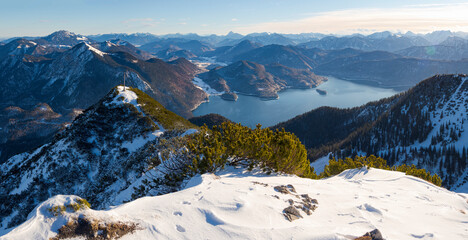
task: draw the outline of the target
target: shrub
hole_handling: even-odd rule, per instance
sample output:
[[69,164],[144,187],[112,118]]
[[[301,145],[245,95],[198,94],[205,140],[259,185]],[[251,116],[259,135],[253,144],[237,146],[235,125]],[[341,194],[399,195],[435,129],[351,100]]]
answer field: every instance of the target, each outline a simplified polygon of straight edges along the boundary
[[267,172],[282,172],[307,177],[313,177],[313,171],[310,167],[307,158],[307,152],[304,146],[294,134],[281,130],[261,129],[260,125],[253,129],[241,125],[228,122],[225,122],[218,126],[214,126],[211,131],[205,126],[201,128],[199,132],[189,137],[187,146],[189,151],[195,156],[190,165],[191,170],[196,173],[214,172],[223,168],[228,163],[233,165],[242,164],[248,166],[250,170],[255,166],[259,166],[263,170]]
[[91,207],[90,203],[85,199],[80,198],[74,203],[72,203],[64,205],[60,205],[54,206],[48,209],[48,210],[52,215],[57,216],[63,215],[63,213],[64,213],[68,210],[72,212],[76,212],[82,209],[86,209]]
[[403,172],[408,175],[414,176],[425,180],[431,182],[437,186],[441,186],[442,182],[441,178],[436,174],[432,175],[424,169],[419,169],[414,165],[408,166],[404,164],[399,166],[394,166],[392,167],[388,166],[386,161],[383,158],[372,155],[368,157],[357,156],[353,159],[349,158],[336,160],[334,158],[329,160],[329,164],[325,166],[324,170],[319,176],[319,178],[323,178],[333,176],[338,174],[344,171],[344,170],[365,167],[371,168],[370,167],[388,170]]

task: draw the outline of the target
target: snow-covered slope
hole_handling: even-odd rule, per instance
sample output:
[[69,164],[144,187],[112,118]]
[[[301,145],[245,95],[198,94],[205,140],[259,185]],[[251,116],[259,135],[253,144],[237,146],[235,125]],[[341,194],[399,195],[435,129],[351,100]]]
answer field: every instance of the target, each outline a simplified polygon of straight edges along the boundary
[[[450,239],[468,239],[468,196],[452,192],[411,176],[406,176],[402,173],[375,169],[358,169],[348,170],[337,176],[322,180],[303,179],[295,176],[267,175],[230,168],[216,175],[206,174],[192,178],[184,190],[162,196],[141,198],[106,211],[84,210],[55,217],[48,211],[51,207],[77,200],[75,196],[55,196],[38,206],[29,216],[29,220],[15,229],[11,230],[0,239],[47,239],[56,236],[57,232],[66,222],[79,216],[104,222],[136,223],[138,228],[120,239],[353,239],[375,229],[379,229],[385,239]],[[289,201],[294,201],[293,205],[300,205],[304,198],[303,193],[318,201],[316,210],[309,216],[300,210],[302,217],[289,223],[282,211],[290,205]],[[292,184],[296,192],[281,193],[274,190],[274,186]]]

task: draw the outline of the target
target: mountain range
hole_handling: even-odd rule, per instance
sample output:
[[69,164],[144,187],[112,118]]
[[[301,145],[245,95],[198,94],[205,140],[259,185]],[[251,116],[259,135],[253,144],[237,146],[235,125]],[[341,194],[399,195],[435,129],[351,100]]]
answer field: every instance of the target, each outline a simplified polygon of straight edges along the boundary
[[[199,70],[195,65],[182,58],[167,62],[162,61],[124,41],[116,40],[98,43],[78,35],[61,31],[37,40],[16,39],[0,47],[0,79],[3,86],[0,91],[0,110],[8,112],[7,108],[16,107],[31,112],[39,104],[45,104],[50,107],[53,112],[65,116],[89,107],[103,97],[115,86],[123,83],[125,75],[126,85],[136,87],[146,92],[159,101],[166,107],[186,117],[191,116],[191,110],[207,99],[207,94],[198,88],[192,83],[192,79]],[[21,142],[24,146],[18,148],[4,141],[17,134],[13,128],[3,128],[4,135],[0,144],[0,158],[1,162],[11,156],[36,147],[49,139],[46,135],[53,135],[60,129],[49,124],[39,124],[27,131],[22,132],[32,136],[25,136]],[[24,121],[6,113],[4,121]],[[73,44],[77,41],[80,43],[72,46],[63,45],[67,43]],[[42,142],[35,136],[44,136]],[[64,122],[70,122],[74,118],[70,118]],[[50,132],[44,135],[40,132]],[[28,138],[32,142],[25,142]]]

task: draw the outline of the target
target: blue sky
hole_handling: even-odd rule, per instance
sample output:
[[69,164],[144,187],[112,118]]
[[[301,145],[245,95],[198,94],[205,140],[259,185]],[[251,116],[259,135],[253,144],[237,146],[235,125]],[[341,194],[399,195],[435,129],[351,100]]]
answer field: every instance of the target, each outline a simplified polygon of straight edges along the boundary
[[239,0],[233,1],[209,0],[67,0],[0,0],[0,37],[27,36],[43,36],[62,29],[82,34],[150,32],[156,34],[179,33],[225,34],[231,30],[245,34],[253,32],[276,32],[289,33],[312,32],[345,34],[354,32],[367,33],[383,30],[425,32],[436,30],[468,31],[468,3],[464,0],[447,0],[443,1],[423,0],[354,0]]

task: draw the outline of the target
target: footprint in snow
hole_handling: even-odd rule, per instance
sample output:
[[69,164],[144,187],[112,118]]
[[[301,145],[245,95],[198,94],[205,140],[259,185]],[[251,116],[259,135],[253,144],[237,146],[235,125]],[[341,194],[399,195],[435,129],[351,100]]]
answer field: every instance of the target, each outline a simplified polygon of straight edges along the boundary
[[411,234],[412,237],[420,239],[430,239],[434,238],[434,234],[430,233],[424,233],[426,234],[419,235],[415,234]]
[[378,209],[369,204],[365,203],[365,204],[358,206],[358,209],[372,213],[380,215],[382,215],[382,211],[381,211]]
[[180,232],[186,232],[185,228],[179,225],[176,225],[176,229]]
[[187,201],[183,201],[182,203],[186,205],[191,205],[191,202]]
[[178,216],[182,216],[183,214],[181,212],[177,211],[172,213],[174,214],[172,215]]

